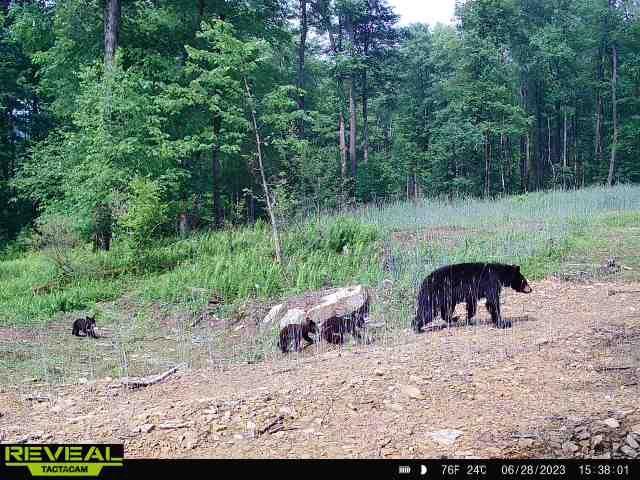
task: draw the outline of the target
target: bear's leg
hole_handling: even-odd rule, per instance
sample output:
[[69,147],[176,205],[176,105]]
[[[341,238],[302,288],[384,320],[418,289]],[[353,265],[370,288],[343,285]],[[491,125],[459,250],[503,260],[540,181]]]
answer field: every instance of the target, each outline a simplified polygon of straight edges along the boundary
[[471,297],[467,297],[466,301],[467,315],[467,323],[469,324],[473,324],[477,323],[472,319],[475,317],[477,308],[477,301],[475,298]]
[[487,299],[486,305],[487,309],[491,315],[492,321],[497,328],[507,328],[511,327],[511,321],[503,320],[501,315],[499,299],[491,300]]
[[453,313],[455,309],[455,302],[451,301],[446,301],[441,303],[440,310],[440,314],[443,321],[449,326],[450,326],[453,320]]

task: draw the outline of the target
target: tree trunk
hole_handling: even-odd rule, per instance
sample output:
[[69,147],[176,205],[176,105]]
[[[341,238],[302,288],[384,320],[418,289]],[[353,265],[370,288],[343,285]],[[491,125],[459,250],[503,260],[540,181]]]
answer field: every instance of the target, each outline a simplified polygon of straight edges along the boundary
[[250,102],[252,123],[256,141],[257,154],[260,173],[267,209],[269,215],[272,228],[272,236],[274,244],[277,263],[282,265],[282,252],[281,247],[275,214],[266,177],[262,155],[261,144],[261,137],[257,122],[253,99],[249,85],[246,78],[244,78],[244,82],[247,95]]
[[542,188],[544,182],[545,170],[544,151],[543,147],[544,143],[544,132],[542,108],[541,106],[543,102],[543,85],[541,81],[538,81],[536,87],[536,93],[535,97],[536,101],[536,128],[537,138],[535,154],[536,154],[535,185],[538,189]]
[[120,0],[106,0],[104,16],[104,45],[105,53],[104,60],[107,68],[112,67],[118,45],[121,11]]
[[611,81],[612,103],[613,138],[611,148],[611,152],[607,185],[612,187],[615,170],[616,152],[618,143],[618,126],[617,103],[617,90],[616,86],[617,82],[617,71],[618,67],[617,48],[615,41],[612,46],[612,68]]
[[488,198],[490,193],[490,179],[491,145],[490,138],[488,132],[485,135],[485,168],[484,191],[484,198]]
[[562,167],[563,165],[562,171],[562,175],[563,189],[566,189],[566,176],[568,173],[567,150],[567,112],[565,107],[564,112],[563,121],[564,119],[563,126],[563,148]]
[[[115,58],[115,54],[118,47],[121,11],[120,0],[106,0],[104,15],[104,56],[105,70],[109,71],[113,66]],[[112,214],[110,206],[106,203],[102,203],[96,208],[95,216],[94,249],[109,250],[112,238]],[[111,95],[109,81],[107,81],[107,89],[105,104],[105,115],[108,121],[110,114],[110,109]]]
[[[306,42],[308,30],[307,9],[307,0],[299,0],[300,4],[300,22],[301,24],[300,39],[298,47],[298,61],[297,84],[297,88],[300,90],[297,97],[298,101],[298,109],[304,112],[305,110],[305,95],[302,91],[304,88],[304,70],[305,62]],[[302,117],[298,123],[298,135],[300,138],[304,137],[305,126],[304,125],[304,120]]]
[[568,165],[567,160],[567,112],[565,108],[564,113],[564,118],[563,139],[563,169],[567,169]]
[[506,192],[505,169],[506,155],[506,150],[504,138],[504,134],[501,133],[500,138],[500,153],[501,157],[500,164],[501,181],[502,191],[504,195]]
[[342,110],[339,113],[339,144],[341,160],[341,170],[342,190],[343,200],[346,196],[345,188],[346,189],[348,185],[347,170],[347,150],[345,134],[345,121],[344,116]]
[[531,136],[528,131],[525,139],[526,143],[525,147],[526,151],[526,171],[525,173],[526,177],[525,188],[525,192],[528,192],[530,183],[530,178],[531,174],[530,173],[533,169],[533,164],[532,166],[533,160],[531,154]]
[[600,87],[600,85],[604,78],[604,71],[602,58],[603,53],[601,48],[598,58],[597,76],[596,99],[595,137],[594,160],[598,167],[602,164],[603,142],[602,135],[603,113],[604,108],[603,105],[603,96]]
[[213,121],[213,130],[214,142],[212,150],[212,161],[211,165],[212,171],[212,188],[213,202],[214,224],[214,228],[218,229],[223,226],[223,211],[221,202],[220,179],[220,171],[221,169],[219,156],[220,150],[220,143],[219,139],[221,127],[221,119],[217,114]]
[[351,175],[353,179],[353,184],[352,187],[354,195],[355,193],[355,189],[357,173],[357,158],[356,154],[357,128],[357,113],[356,108],[354,79],[352,75],[350,80],[349,91],[349,98],[350,120],[349,129],[350,127],[349,136],[349,152],[351,168]]
[[362,80],[363,84],[362,89],[363,92],[362,97],[363,125],[363,161],[366,166],[368,164],[369,148],[368,118],[368,95],[367,76],[367,72],[365,68],[362,75]]

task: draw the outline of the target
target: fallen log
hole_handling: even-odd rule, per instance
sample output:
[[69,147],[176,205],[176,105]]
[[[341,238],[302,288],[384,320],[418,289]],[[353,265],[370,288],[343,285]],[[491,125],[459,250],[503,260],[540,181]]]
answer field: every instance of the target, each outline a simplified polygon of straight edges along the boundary
[[150,386],[158,383],[162,381],[177,371],[179,367],[176,366],[160,374],[143,377],[125,377],[120,380],[120,382],[122,385],[132,389],[137,388]]

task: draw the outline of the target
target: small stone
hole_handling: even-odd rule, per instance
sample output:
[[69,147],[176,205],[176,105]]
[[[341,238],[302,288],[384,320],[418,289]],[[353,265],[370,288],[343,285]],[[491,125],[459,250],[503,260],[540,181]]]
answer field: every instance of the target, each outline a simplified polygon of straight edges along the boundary
[[607,419],[602,421],[602,423],[612,429],[619,428],[620,424],[619,423],[615,418],[609,418]]
[[622,446],[620,450],[626,455],[632,458],[634,458],[638,455],[637,454],[636,450],[633,449],[628,446],[624,445],[625,446]]
[[279,410],[279,414],[286,416],[286,417],[295,418],[297,415],[294,409],[289,407],[281,407]]
[[591,457],[593,459],[600,460],[609,459],[611,458],[611,454],[609,453],[605,453],[603,454]]
[[454,444],[458,437],[459,437],[465,432],[458,430],[440,430],[438,431],[430,432],[428,435],[436,442],[445,445],[449,446]]
[[378,370],[380,369],[376,370],[375,371],[375,375],[380,377],[384,376],[385,372],[382,370]]
[[628,434],[626,438],[626,441],[629,446],[634,449],[636,449],[640,448],[640,446],[632,434]]
[[416,387],[412,385],[406,385],[401,387],[402,392],[410,398],[417,399],[422,399],[424,398],[420,390]]
[[521,448],[529,448],[533,446],[534,444],[534,440],[530,438],[522,438],[520,439],[519,439],[518,443]]
[[599,446],[602,442],[604,437],[602,436],[604,435],[597,435],[591,438],[591,444],[593,448],[595,448]]
[[145,434],[150,433],[155,427],[155,425],[151,424],[144,424],[140,427],[140,431]]
[[562,446],[562,450],[567,453],[574,453],[578,451],[580,449],[575,443],[571,442],[564,442]]
[[587,431],[581,431],[576,434],[576,438],[579,440],[585,440],[589,438],[590,438],[590,433]]

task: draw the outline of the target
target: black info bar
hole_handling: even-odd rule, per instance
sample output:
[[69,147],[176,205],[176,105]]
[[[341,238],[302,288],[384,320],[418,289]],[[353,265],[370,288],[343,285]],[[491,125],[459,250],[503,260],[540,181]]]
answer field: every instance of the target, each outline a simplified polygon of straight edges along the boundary
[[324,478],[334,480],[345,478],[392,479],[536,479],[640,479],[640,460],[572,460],[550,459],[546,460],[470,459],[426,459],[422,460],[372,459],[368,460],[326,459],[150,459],[128,458],[122,445],[0,445],[0,480],[42,478],[56,479],[69,478],[97,479],[186,478]]

